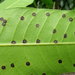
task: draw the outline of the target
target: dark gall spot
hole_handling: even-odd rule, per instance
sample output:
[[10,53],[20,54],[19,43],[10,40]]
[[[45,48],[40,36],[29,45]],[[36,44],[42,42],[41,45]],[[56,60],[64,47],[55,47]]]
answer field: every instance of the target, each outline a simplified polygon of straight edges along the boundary
[[5,70],[6,68],[6,66],[2,66],[1,69]]
[[46,16],[50,16],[50,13],[46,13]]
[[26,62],[26,66],[30,66],[30,62]]
[[36,28],[39,28],[40,24],[36,24]]
[[54,43],[58,43],[58,41],[56,40],[54,40]]
[[11,66],[13,69],[15,67],[14,63],[12,63]]
[[2,26],[6,26],[6,22],[5,24],[3,21]]
[[62,60],[58,60],[58,63],[61,64],[62,62]]
[[26,41],[24,38],[23,43],[27,43],[27,39]]
[[7,19],[6,21],[4,18],[3,23],[7,23]]
[[22,17],[21,15],[20,20],[24,20],[25,19],[23,15]]
[[53,33],[56,33],[57,32],[55,28],[53,31]]
[[40,40],[38,39],[37,38],[36,43],[40,43]]
[[62,17],[65,18],[66,16],[66,14],[63,14]]
[[3,21],[4,20],[2,16],[0,19],[0,21]]
[[72,65],[75,67],[75,64]]
[[42,73],[42,75],[46,75],[46,73]]
[[16,44],[16,41],[13,41],[10,43],[15,44]]
[[32,13],[32,16],[36,16],[36,13]]
[[67,34],[64,34],[64,38],[67,38]]
[[73,18],[69,18],[69,21],[72,22],[73,20]]

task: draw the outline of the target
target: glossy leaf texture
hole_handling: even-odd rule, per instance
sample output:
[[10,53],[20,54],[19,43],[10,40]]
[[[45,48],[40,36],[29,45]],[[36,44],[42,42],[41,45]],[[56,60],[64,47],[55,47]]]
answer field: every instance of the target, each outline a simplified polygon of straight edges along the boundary
[[25,7],[31,4],[31,2],[32,4],[34,0],[5,0],[1,1],[0,5],[0,9],[5,9],[12,8],[21,7]]
[[[16,41],[16,43],[22,43],[24,39],[26,41],[28,42],[26,43],[75,43],[75,24],[74,26],[75,22],[75,11],[65,11],[55,10],[43,9],[27,8],[17,8],[15,9],[5,10],[1,10],[0,13],[0,18],[2,18],[5,20],[0,20],[0,44],[2,44],[9,43],[9,45],[12,41]],[[5,22],[6,19],[6,24]]]

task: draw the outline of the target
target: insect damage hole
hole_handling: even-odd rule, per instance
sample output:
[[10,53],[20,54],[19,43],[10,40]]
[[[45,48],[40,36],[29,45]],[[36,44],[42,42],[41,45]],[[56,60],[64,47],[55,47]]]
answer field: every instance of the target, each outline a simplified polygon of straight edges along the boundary
[[2,66],[1,69],[4,70],[6,69],[6,66]]
[[30,66],[30,62],[26,62],[26,66]]

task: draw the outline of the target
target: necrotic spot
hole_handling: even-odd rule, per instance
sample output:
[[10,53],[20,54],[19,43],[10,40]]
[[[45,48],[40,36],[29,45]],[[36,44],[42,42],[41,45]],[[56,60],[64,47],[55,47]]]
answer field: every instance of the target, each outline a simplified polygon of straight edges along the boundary
[[62,62],[62,60],[58,60],[58,63],[61,64]]
[[26,62],[26,66],[30,66],[30,62]]
[[2,70],[6,69],[6,66],[2,66],[1,69],[4,69]]

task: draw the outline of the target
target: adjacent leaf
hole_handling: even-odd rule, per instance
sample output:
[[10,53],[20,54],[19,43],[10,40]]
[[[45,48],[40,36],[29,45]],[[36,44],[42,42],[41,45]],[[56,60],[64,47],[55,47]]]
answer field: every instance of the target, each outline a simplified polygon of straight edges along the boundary
[[51,0],[40,0],[43,2],[49,7],[47,8],[52,8],[53,6],[53,1]]
[[31,2],[32,4],[34,0],[4,0],[4,1],[0,3],[0,9],[5,9],[18,7],[25,7],[31,4]]

